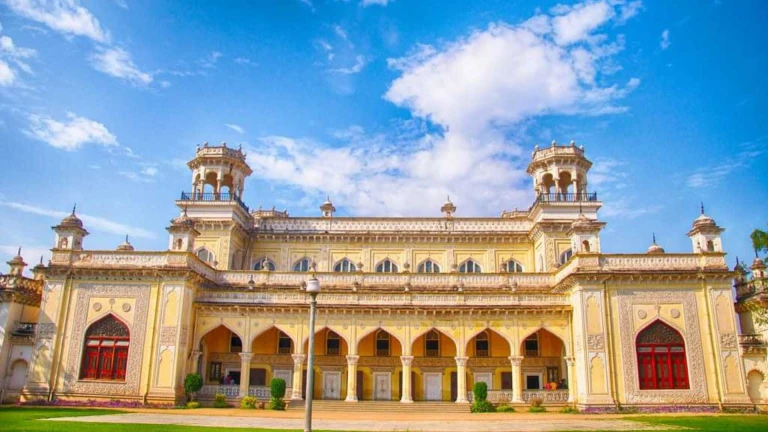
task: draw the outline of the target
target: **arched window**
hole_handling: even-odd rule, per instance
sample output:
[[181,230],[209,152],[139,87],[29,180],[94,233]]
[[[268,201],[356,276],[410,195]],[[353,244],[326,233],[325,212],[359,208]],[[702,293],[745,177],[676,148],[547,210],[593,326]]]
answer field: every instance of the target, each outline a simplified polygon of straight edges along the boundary
[[569,248],[560,255],[559,259],[560,265],[564,264],[572,257],[573,253],[572,249]]
[[294,263],[293,267],[293,271],[296,272],[308,272],[310,268],[310,259],[307,257],[305,257]]
[[475,337],[475,357],[490,357],[489,340],[489,336],[487,331],[483,331]]
[[440,339],[439,334],[436,330],[431,330],[426,334],[425,339],[425,357],[440,357]]
[[355,266],[352,262],[352,261],[346,258],[345,258],[340,261],[334,266],[334,272],[354,272],[355,270]]
[[196,252],[197,257],[201,260],[207,263],[212,264],[214,261],[214,254],[204,247],[203,247]]
[[459,266],[459,272],[464,273],[481,273],[482,271],[480,266],[477,262],[472,259],[468,259]]
[[585,252],[590,252],[590,244],[588,240],[584,240],[582,243],[582,250]]
[[440,268],[438,264],[431,259],[427,259],[418,265],[417,270],[418,273],[440,273]]
[[398,273],[398,266],[393,262],[389,259],[385,259],[376,266],[375,270],[379,273]]
[[339,355],[341,351],[341,341],[339,335],[332,331],[328,331],[326,339],[326,355]]
[[125,381],[130,340],[130,333],[127,326],[113,315],[110,314],[94,323],[86,330],[82,364],[80,375],[81,379],[92,379],[116,381]]
[[174,243],[174,249],[176,250],[180,250],[182,249],[183,241],[181,238],[177,238]]
[[376,356],[387,357],[390,355],[390,335],[386,331],[380,330],[376,333],[375,339],[376,349]]
[[525,357],[539,357],[539,344],[538,335],[539,334],[535,333],[525,338],[524,343]]
[[511,259],[501,264],[501,272],[516,273],[520,273],[524,271],[522,265],[514,259]]
[[61,238],[59,248],[62,249],[66,249],[68,246],[68,239],[66,238]]
[[242,346],[242,341],[239,336],[233,333],[231,333],[230,342],[230,349],[229,351],[234,353],[238,353],[242,352],[243,344]]
[[671,327],[657,320],[638,334],[636,340],[636,345],[638,365],[639,385],[640,389],[689,389],[685,344],[682,335]]
[[713,252],[715,251],[714,244],[712,240],[708,240],[707,243],[707,251],[709,252]]
[[267,258],[263,257],[259,259],[254,263],[253,269],[257,271],[266,270],[271,271],[275,271],[276,267],[273,261]]
[[292,354],[292,339],[288,335],[281,331],[278,331],[278,354]]

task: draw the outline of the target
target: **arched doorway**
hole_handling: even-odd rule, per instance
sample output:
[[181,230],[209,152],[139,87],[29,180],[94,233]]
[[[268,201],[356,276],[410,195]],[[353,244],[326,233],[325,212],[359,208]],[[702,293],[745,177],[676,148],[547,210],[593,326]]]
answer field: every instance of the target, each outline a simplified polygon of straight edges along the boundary
[[87,380],[118,381],[125,381],[130,343],[130,332],[126,325],[112,314],[109,314],[90,325],[86,331],[85,336],[80,374],[80,379]]
[[648,389],[690,389],[688,377],[685,342],[681,334],[673,328],[660,320],[656,320],[640,332],[636,338],[636,350],[637,354],[639,387],[641,390]]
[[763,383],[765,378],[763,374],[759,371],[755,370],[751,370],[747,375],[747,382],[748,394],[750,398],[753,403],[761,403],[763,399],[761,392],[761,387]]
[[457,347],[453,339],[439,330],[433,328],[418,336],[412,343],[411,350],[413,357],[413,370],[411,386],[414,400],[431,401],[453,401],[457,400],[458,384],[457,366],[455,358],[458,352]]
[[522,359],[520,368],[522,399],[526,402],[533,398],[541,398],[546,403],[562,403],[567,402],[568,398],[567,382],[568,384],[565,344],[558,336],[547,330],[542,328],[530,334],[523,339],[519,348]]
[[203,396],[213,396],[217,393],[222,393],[229,397],[239,397],[239,385],[243,376],[242,363],[240,355],[244,350],[243,342],[239,336],[224,325],[220,325],[205,334],[201,339],[200,348],[203,354],[202,363],[202,374],[206,387],[199,393]]
[[357,352],[359,356],[356,379],[358,400],[398,400],[402,386],[402,378],[401,374],[402,368],[400,358],[403,354],[403,348],[398,338],[381,328],[373,330],[360,339],[357,345]]
[[[323,328],[315,332],[314,359],[314,388],[313,399],[340,400],[346,395],[347,385],[347,378],[346,357],[349,353],[349,347],[346,339],[337,332],[329,328]],[[307,339],[304,343],[304,352],[309,352]],[[301,388],[307,388],[304,383]],[[306,382],[306,375],[303,380]]]
[[488,389],[488,399],[495,403],[505,398],[512,400],[509,394],[512,389],[512,376],[509,358],[511,354],[511,347],[507,339],[490,328],[486,328],[478,333],[469,340],[466,347],[466,354],[468,358],[468,371],[472,379],[467,381],[468,392],[473,390],[475,382],[485,382]]

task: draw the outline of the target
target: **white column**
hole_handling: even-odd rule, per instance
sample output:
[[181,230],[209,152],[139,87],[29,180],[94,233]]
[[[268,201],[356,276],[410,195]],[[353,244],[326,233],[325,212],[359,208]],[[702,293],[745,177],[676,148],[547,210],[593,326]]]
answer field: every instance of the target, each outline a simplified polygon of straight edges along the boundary
[[511,368],[513,393],[513,397],[512,402],[521,403],[523,402],[522,394],[521,371],[521,364],[523,357],[517,356],[510,356],[509,359],[511,363]]
[[249,385],[250,375],[250,367],[251,361],[253,354],[252,352],[242,352],[238,354],[241,358],[241,367],[240,390],[240,397],[244,397],[248,396]]
[[566,357],[567,369],[567,373],[568,375],[567,382],[569,394],[568,402],[572,403],[576,401],[576,379],[575,362],[575,358],[571,357]]
[[303,363],[306,357],[306,354],[291,354],[294,361],[293,377],[292,382],[292,395],[291,400],[302,400]]
[[578,200],[578,196],[579,192],[578,187],[578,183],[577,179],[573,179],[572,182],[573,188],[573,192],[575,199],[573,200]]
[[348,367],[347,372],[347,394],[345,402],[358,402],[357,395],[357,367],[359,356],[355,355],[346,355]]
[[466,376],[466,366],[468,357],[455,357],[456,362],[457,366],[457,398],[456,403],[468,403],[467,397]]
[[412,363],[414,356],[402,356],[400,357],[402,364],[402,392],[401,403],[413,403],[411,385],[412,387],[411,376],[411,369]]

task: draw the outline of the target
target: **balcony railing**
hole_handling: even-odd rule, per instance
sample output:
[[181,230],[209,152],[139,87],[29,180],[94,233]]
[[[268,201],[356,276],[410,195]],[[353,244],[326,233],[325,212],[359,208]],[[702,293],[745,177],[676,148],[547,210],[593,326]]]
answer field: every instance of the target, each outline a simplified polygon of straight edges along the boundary
[[182,201],[195,201],[212,202],[231,201],[236,203],[248,213],[249,209],[236,194],[232,193],[192,193],[182,192],[180,199]]
[[30,322],[16,322],[12,331],[11,334],[16,337],[28,337],[30,338],[35,336],[37,324]]
[[765,341],[762,334],[742,334],[738,336],[739,340],[739,344],[743,346],[761,346],[765,345]]
[[[541,398],[546,403],[554,403],[556,404],[567,403],[569,396],[569,391],[566,389],[559,389],[555,390],[524,390],[522,393],[522,398],[526,403],[535,398]],[[511,402],[513,399],[513,390],[487,390],[487,399],[489,402],[497,404]],[[473,400],[473,392],[468,390],[468,399],[471,403]]]
[[[264,400],[269,400],[271,397],[271,388],[268,386],[249,386],[248,392],[248,396],[256,397],[257,399]],[[285,395],[283,399],[291,399],[292,395],[292,388],[289,386],[287,386]]]
[[539,194],[536,199],[536,203],[545,202],[591,202],[598,201],[596,191],[591,193],[547,193]]
[[229,398],[238,398],[240,395],[240,387],[236,383],[231,385],[204,385],[198,393],[199,396],[206,398],[213,398],[217,394],[222,394]]

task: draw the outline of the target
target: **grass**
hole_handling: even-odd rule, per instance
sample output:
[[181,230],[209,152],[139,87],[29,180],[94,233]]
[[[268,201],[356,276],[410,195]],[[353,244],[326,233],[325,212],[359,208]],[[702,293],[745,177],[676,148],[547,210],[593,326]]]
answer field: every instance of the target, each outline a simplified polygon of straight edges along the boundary
[[678,417],[666,416],[649,416],[627,417],[624,419],[658,425],[666,425],[689,428],[700,431],[709,432],[729,432],[734,431],[741,432],[764,431],[768,430],[768,416],[764,415],[713,415],[711,416],[682,416]]
[[[75,408],[21,407],[1,407],[0,412],[0,430],[7,432],[27,431],[34,432],[85,432],[89,431],[108,432],[135,432],[139,430],[143,432],[216,432],[220,431],[235,432],[245,429],[167,425],[152,425],[93,423],[46,421],[41,419],[61,417],[93,416],[122,413],[126,411]],[[288,432],[287,430],[267,429],[246,429],[251,432]]]

